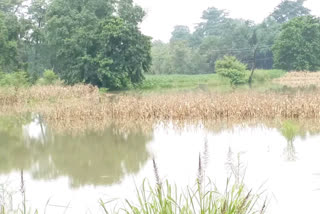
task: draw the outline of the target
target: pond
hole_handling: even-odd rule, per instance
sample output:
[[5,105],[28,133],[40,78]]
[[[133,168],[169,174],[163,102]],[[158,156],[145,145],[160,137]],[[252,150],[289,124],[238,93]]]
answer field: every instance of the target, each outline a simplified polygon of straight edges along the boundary
[[161,179],[170,181],[181,187],[194,185],[197,177],[199,154],[207,153],[206,174],[219,188],[224,188],[227,179],[231,174],[239,179],[244,178],[245,184],[250,188],[263,192],[268,199],[268,213],[276,214],[291,213],[313,213],[320,212],[318,203],[320,196],[320,134],[306,132],[302,134],[298,134],[290,138],[280,129],[270,127],[262,123],[253,125],[235,125],[230,128],[209,129],[202,125],[189,125],[182,127],[178,127],[172,123],[168,124],[159,123],[150,129],[146,129],[138,127],[131,131],[124,131],[112,124],[101,131],[88,131],[76,134],[56,132],[43,122],[39,115],[33,114],[26,118],[19,119],[15,121],[11,118],[0,119],[0,175],[1,193],[0,200],[12,207],[21,206],[23,191],[28,209],[37,210],[41,213],[101,213],[99,200],[107,201],[113,200],[110,206],[118,206],[124,203],[124,199],[135,200],[136,192],[136,186],[140,186],[146,177],[152,186],[155,182],[152,159],[156,161]]

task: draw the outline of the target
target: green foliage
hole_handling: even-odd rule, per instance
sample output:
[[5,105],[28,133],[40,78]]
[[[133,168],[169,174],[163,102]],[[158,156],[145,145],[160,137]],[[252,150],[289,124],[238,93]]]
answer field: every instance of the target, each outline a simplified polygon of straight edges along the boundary
[[281,134],[290,142],[293,142],[295,138],[299,133],[300,129],[298,125],[294,121],[288,120],[282,124]]
[[170,75],[147,75],[145,81],[144,79],[143,83],[138,86],[138,89],[150,90],[167,89],[185,89],[198,88],[205,85],[206,86],[210,87],[223,86],[227,86],[229,83],[228,79],[226,79],[216,74],[211,74],[189,75],[182,75],[172,74]]
[[272,70],[263,70],[259,69],[254,72],[253,78],[253,82],[263,83],[264,82],[271,81],[272,79],[279,78],[285,74],[285,71],[281,70],[274,69]]
[[172,31],[172,36],[170,40],[170,42],[181,41],[190,41],[188,40],[192,37],[191,36],[190,30],[188,26],[178,25],[179,26],[175,26],[173,32]]
[[4,74],[6,73],[0,73],[0,86],[4,86],[7,87],[11,86],[16,87],[24,87],[30,85],[28,78],[28,76],[27,72],[21,71],[17,72],[11,73]]
[[79,3],[75,0],[71,1],[54,0],[49,6],[47,16],[47,29],[49,45],[55,52],[53,61],[55,70],[67,83],[72,84],[80,82],[90,83],[94,85],[111,89],[116,89],[129,88],[143,80],[143,73],[149,70],[151,63],[150,48],[151,50],[150,38],[142,35],[138,27],[144,15],[143,11],[140,7],[133,5],[132,0],[124,0],[118,1],[116,5],[111,1],[94,0]]
[[171,61],[172,59],[170,47],[169,45],[164,43],[160,41],[157,41],[153,42],[151,50],[152,61],[151,72],[153,74],[168,74],[175,73],[175,71],[173,69]]
[[[204,89],[221,91],[232,90],[232,87],[230,87],[230,80],[217,74],[202,74],[192,75],[170,74],[166,75],[162,74],[163,75],[146,75],[146,79],[140,84],[135,89],[150,90],[154,91],[157,90],[168,89],[172,90],[187,89]],[[286,72],[282,70],[263,70],[259,69],[254,73],[253,78],[254,87],[261,90],[269,90],[272,86],[270,83],[271,79],[282,77]],[[246,79],[250,76],[250,70],[245,72]],[[240,87],[246,89],[244,85]],[[266,81],[268,85],[263,84]]]
[[215,67],[216,73],[224,77],[229,78],[232,85],[236,85],[245,83],[246,79],[246,65],[237,60],[236,57],[230,56],[226,56],[222,59],[217,61]]
[[[161,182],[158,174],[157,168],[155,168],[156,185],[153,188],[145,179],[141,187],[141,188],[136,187],[137,193],[137,205],[126,200],[127,206],[121,207],[118,211],[114,210],[109,212],[105,203],[101,199],[100,203],[105,213],[119,213],[120,210],[126,213],[141,214],[174,214],[178,213],[183,214],[199,213],[204,214],[253,214],[258,213],[263,214],[266,209],[266,203],[259,205],[258,203],[262,194],[255,194],[251,191],[248,191],[244,184],[235,180],[232,186],[233,179],[227,179],[226,186],[222,193],[210,179],[207,183],[206,178],[198,178],[194,187],[187,187],[181,191],[178,191],[177,185],[172,185],[167,181],[164,183]],[[200,167],[199,171],[203,171]]]
[[16,71],[18,70],[20,66],[18,56],[18,32],[19,28],[17,20],[17,18],[11,14],[3,14],[0,10],[0,48],[1,52],[0,57],[0,69],[4,72],[9,72]]
[[269,16],[272,17],[276,22],[281,23],[283,23],[287,22],[292,19],[297,17],[310,15],[310,11],[309,9],[304,7],[303,5],[306,0],[293,0],[295,1],[289,0],[283,0],[275,9],[271,15]]
[[102,93],[107,93],[108,91],[108,89],[106,88],[99,88],[99,92]]
[[[54,72],[68,84],[87,83],[110,89],[127,89],[139,84],[143,81],[145,72],[150,71],[154,74],[202,74],[215,73],[216,61],[226,55],[232,55],[250,68],[270,69],[274,66],[278,68],[289,70],[319,70],[319,25],[317,17],[311,21],[306,17],[311,11],[303,6],[305,0],[283,1],[276,7],[271,15],[258,25],[248,20],[230,18],[226,11],[211,7],[204,11],[202,15],[202,22],[198,24],[193,32],[186,26],[181,25],[175,26],[169,43],[154,42],[151,47],[150,38],[145,36],[140,32],[139,25],[142,21],[145,14],[142,8],[134,4],[133,0],[92,0],[88,1],[66,0],[31,0],[25,9],[22,0],[1,0],[0,5],[0,70],[5,73],[16,72],[20,70],[27,71],[31,83],[35,84],[45,69],[54,68]],[[264,77],[257,75],[257,79],[262,82]],[[290,24],[288,22],[297,17],[301,17]],[[283,24],[283,29],[280,33]]]
[[209,67],[207,62],[205,58],[201,55],[199,51],[192,49],[188,41],[183,39],[177,39],[168,44],[157,41],[153,43],[152,49],[151,54],[152,52],[152,63],[151,72],[154,74],[190,74],[209,73]]
[[315,71],[320,69],[320,19],[312,16],[305,16],[303,17],[296,18],[287,23],[283,25],[281,32],[273,47],[274,58],[275,62],[275,67],[286,70],[308,70]]
[[[129,208],[124,208],[126,213],[143,214],[154,214],[158,213],[165,214],[173,214],[177,213],[186,214],[194,213],[211,214],[209,213],[223,214],[227,213],[232,214],[253,214],[258,212],[253,211],[257,203],[259,196],[246,192],[245,188],[243,184],[230,186],[228,182],[225,192],[221,193],[215,188],[211,189],[211,187],[215,185],[209,182],[204,190],[201,185],[196,185],[195,190],[191,188],[187,188],[184,193],[178,193],[177,187],[169,184],[167,180],[166,185],[157,186],[154,188],[144,182],[140,190],[137,187],[137,194],[139,205],[135,206],[128,201],[127,202]],[[101,202],[101,205],[107,214],[108,212],[103,202]],[[264,207],[258,213],[264,213]]]
[[59,77],[55,74],[53,70],[45,70],[43,74],[43,77],[38,80],[37,84],[44,85],[51,85],[57,83],[59,81]]
[[[154,47],[152,53],[154,66],[152,66],[152,73],[159,74],[170,74],[174,73],[185,74],[198,74],[211,73],[215,72],[215,67],[216,61],[226,55],[231,55],[237,57],[237,59],[248,66],[248,68],[269,69],[273,69],[274,60],[272,48],[280,32],[282,24],[286,23],[294,18],[304,16],[309,14],[311,11],[303,6],[305,0],[298,0],[294,1],[284,0],[274,10],[272,14],[265,19],[261,24],[256,24],[249,20],[238,19],[230,18],[227,12],[213,7],[209,8],[203,12],[202,19],[203,21],[197,25],[193,33],[185,26],[176,26],[173,31],[169,44],[165,44],[159,45],[154,43]],[[287,49],[282,52],[286,53]]]

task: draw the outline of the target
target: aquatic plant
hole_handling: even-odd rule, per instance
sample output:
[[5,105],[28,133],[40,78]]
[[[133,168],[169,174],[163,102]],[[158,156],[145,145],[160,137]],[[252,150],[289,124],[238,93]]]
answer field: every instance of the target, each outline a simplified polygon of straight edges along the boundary
[[170,184],[169,181],[161,182],[159,175],[159,170],[155,160],[153,158],[153,165],[156,184],[154,188],[147,180],[144,180],[140,188],[136,187],[137,195],[137,204],[135,204],[126,200],[127,205],[117,210],[108,211],[108,204],[101,201],[100,203],[105,213],[120,213],[124,210],[124,213],[141,214],[189,214],[193,213],[210,214],[263,214],[266,210],[266,200],[260,207],[259,205],[261,198],[261,194],[254,194],[252,190],[248,190],[243,182],[233,182],[231,178],[227,179],[226,186],[224,192],[220,192],[213,182],[209,178],[205,179],[205,165],[208,153],[207,152],[207,143],[206,141],[203,154],[199,154],[198,173],[196,183],[193,187],[188,187],[183,191],[178,191],[177,185]]

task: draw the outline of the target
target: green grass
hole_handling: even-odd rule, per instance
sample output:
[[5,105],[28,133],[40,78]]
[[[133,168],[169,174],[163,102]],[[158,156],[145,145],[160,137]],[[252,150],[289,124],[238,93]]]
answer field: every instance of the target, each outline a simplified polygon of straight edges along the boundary
[[202,85],[214,86],[225,85],[229,85],[229,81],[227,79],[223,78],[218,75],[214,74],[189,75],[182,75],[174,74],[172,75],[146,75],[146,79],[143,83],[139,88],[142,89],[162,89],[183,88],[187,88],[198,87]]
[[[170,75],[146,75],[146,79],[142,84],[137,87],[138,90],[149,91],[165,90],[198,89],[203,89],[205,90],[216,89],[220,91],[226,91],[235,88],[231,86],[229,79],[224,78],[217,74],[209,74],[189,75],[185,75],[174,74]],[[256,70],[253,77],[253,83],[255,86],[268,84],[272,79],[281,77],[286,73],[281,70]],[[247,71],[247,77],[248,79],[251,71]],[[241,88],[246,88],[246,84],[238,87]]]
[[[199,183],[193,188],[188,187],[183,193],[178,193],[177,186],[170,185],[168,182],[160,186],[152,187],[145,181],[140,189],[137,188],[137,194],[138,204],[133,204],[127,201],[127,207],[121,208],[124,213],[141,214],[192,214],[196,213],[203,214],[263,214],[266,209],[266,204],[264,203],[259,206],[258,203],[260,199],[260,195],[254,194],[250,191],[247,190],[243,184],[238,184],[230,185],[230,180],[227,180],[226,189],[222,193],[217,190],[214,185],[210,182],[204,187]],[[120,211],[108,211],[107,204],[101,201],[101,205],[106,214],[113,213],[120,213]]]
[[145,180],[140,188],[136,188],[137,195],[135,204],[126,200],[126,205],[122,206],[117,212],[115,207],[112,211],[108,211],[108,202],[106,203],[100,200],[100,204],[106,214],[112,213],[114,214],[118,213],[137,214],[193,214],[197,213],[202,214],[263,214],[266,210],[266,201],[262,204],[260,204],[261,194],[254,194],[252,190],[248,190],[244,184],[243,179],[239,179],[235,176],[232,178],[227,179],[226,186],[222,192],[218,190],[215,184],[209,179],[205,177],[206,173],[206,162],[208,159],[207,145],[205,142],[205,149],[202,155],[199,153],[199,165],[197,178],[194,186],[192,187],[187,186],[184,190],[178,191],[177,185],[172,185],[167,181],[164,183],[161,182],[157,165],[153,158],[153,163],[154,173],[156,181],[156,185],[153,187]]
[[273,79],[282,77],[286,72],[282,70],[273,69],[271,70],[265,70],[259,69],[254,72],[253,78],[253,82],[258,83],[271,81]]

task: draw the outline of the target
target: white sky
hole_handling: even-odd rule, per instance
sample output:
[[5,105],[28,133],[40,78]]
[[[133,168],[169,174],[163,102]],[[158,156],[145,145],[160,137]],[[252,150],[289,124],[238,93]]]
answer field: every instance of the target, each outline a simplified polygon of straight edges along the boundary
[[[282,1],[280,0],[133,0],[148,12],[141,26],[141,28],[144,34],[151,36],[155,39],[159,39],[167,42],[170,39],[172,30],[175,25],[187,25],[193,27],[200,22],[203,11],[210,7],[215,7],[219,9],[224,9],[229,11],[231,17],[236,18],[241,18],[253,20],[256,22],[260,22],[271,13],[276,6]],[[307,0],[305,6],[311,10],[314,15],[320,16],[320,0]]]

